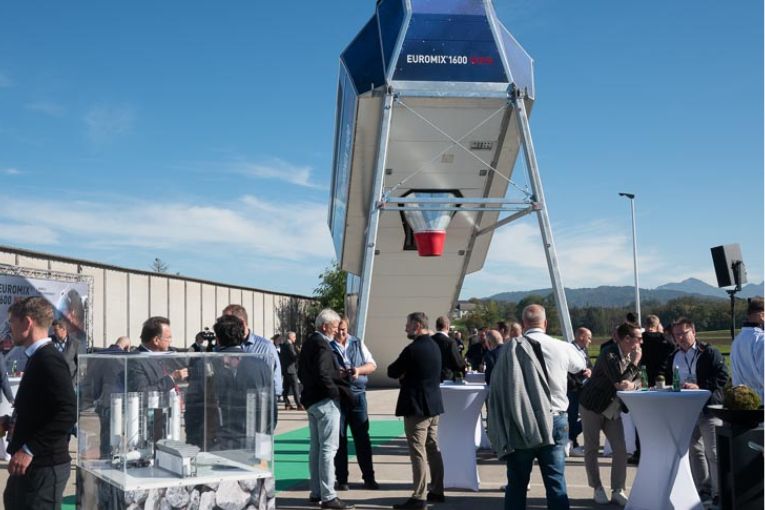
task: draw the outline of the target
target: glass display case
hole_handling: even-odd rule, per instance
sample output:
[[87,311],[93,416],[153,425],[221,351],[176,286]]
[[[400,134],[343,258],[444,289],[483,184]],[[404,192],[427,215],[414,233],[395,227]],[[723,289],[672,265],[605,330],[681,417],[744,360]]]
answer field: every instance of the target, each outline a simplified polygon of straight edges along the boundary
[[215,353],[101,353],[80,356],[78,364],[78,494],[82,508],[161,508],[163,498],[173,508],[182,508],[204,500],[238,499],[257,508],[273,507],[273,466],[274,396],[272,364],[266,356],[235,351]]

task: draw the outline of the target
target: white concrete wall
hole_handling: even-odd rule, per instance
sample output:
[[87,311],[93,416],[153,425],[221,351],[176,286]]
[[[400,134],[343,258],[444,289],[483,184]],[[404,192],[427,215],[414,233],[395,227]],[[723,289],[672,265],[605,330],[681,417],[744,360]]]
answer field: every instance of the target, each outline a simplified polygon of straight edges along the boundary
[[310,299],[302,296],[293,296],[249,288],[232,286],[177,276],[158,274],[105,265],[90,261],[72,259],[0,246],[0,264],[47,271],[89,275],[93,281],[91,301],[92,305],[92,344],[96,347],[106,347],[115,341],[117,337],[127,334],[137,346],[142,324],[149,316],[160,315],[170,318],[173,334],[173,347],[186,348],[193,343],[194,335],[204,327],[211,327],[226,305],[233,303],[244,305],[250,317],[250,326],[256,333],[269,337],[288,326],[279,324],[278,306],[291,298]]

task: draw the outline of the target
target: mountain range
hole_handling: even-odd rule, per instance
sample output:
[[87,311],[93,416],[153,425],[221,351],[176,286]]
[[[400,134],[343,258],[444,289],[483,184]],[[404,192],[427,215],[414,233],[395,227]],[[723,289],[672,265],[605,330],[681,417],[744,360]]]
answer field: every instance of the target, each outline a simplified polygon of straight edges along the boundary
[[[619,307],[629,305],[635,301],[634,286],[600,286],[595,288],[565,289],[569,307]],[[672,299],[687,296],[691,296],[715,299],[729,299],[728,295],[725,290],[712,286],[701,280],[693,278],[689,278],[680,282],[664,284],[653,289],[640,289],[641,302],[656,301],[663,303]],[[552,292],[551,288],[524,291],[504,292],[484,298],[489,300],[517,302],[526,297],[532,295],[546,296]],[[736,295],[739,299],[756,296],[763,296],[765,281],[758,284],[751,283],[744,286]]]

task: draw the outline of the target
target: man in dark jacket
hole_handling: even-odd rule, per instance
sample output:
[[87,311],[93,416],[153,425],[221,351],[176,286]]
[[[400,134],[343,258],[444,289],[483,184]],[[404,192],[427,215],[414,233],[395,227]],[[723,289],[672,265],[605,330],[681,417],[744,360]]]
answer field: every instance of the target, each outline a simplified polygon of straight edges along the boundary
[[301,401],[308,414],[310,434],[309,467],[310,477],[309,486],[310,490],[309,501],[321,502],[321,508],[338,509],[354,508],[354,507],[338,498],[335,491],[335,475],[334,460],[339,444],[341,407],[341,399],[349,403],[351,399],[349,384],[345,371],[338,366],[330,344],[336,333],[341,319],[337,313],[330,309],[320,311],[315,322],[316,331],[309,336],[304,343],[298,361],[298,375],[304,386],[301,395]]
[[660,320],[656,315],[648,315],[644,322],[645,330],[643,334],[643,343],[642,347],[643,353],[642,362],[646,368],[649,387],[654,387],[657,375],[661,374],[668,356],[675,350],[675,346],[670,340],[665,337]]
[[[443,485],[444,471],[442,457],[437,443],[439,417],[444,411],[440,388],[441,364],[441,353],[438,346],[428,333],[428,318],[423,312],[416,312],[408,315],[405,330],[408,338],[414,342],[406,346],[399,356],[388,368],[388,376],[399,380],[401,386],[394,415],[404,417],[404,426],[412,464],[414,488],[412,496],[404,502],[393,506],[394,509],[403,510],[422,509],[426,507],[426,499],[430,502],[443,502],[445,498]],[[430,470],[431,488],[426,497],[426,459]]]
[[631,323],[624,323],[615,330],[615,342],[601,350],[589,380],[583,387],[579,396],[580,412],[583,426],[585,466],[589,484],[594,490],[594,499],[597,504],[607,504],[609,499],[601,482],[598,463],[599,432],[603,431],[613,450],[611,473],[611,501],[624,507],[628,499],[625,493],[627,456],[623,427],[621,418],[622,404],[615,392],[640,389],[640,373],[639,366],[642,355],[640,344],[642,337],[639,326]]
[[[295,345],[296,339],[296,333],[293,331],[289,331],[286,336],[286,340],[281,344],[281,348],[279,352],[280,362],[283,378],[283,394],[286,410],[290,410],[294,409],[303,410],[304,408],[300,401],[300,383],[297,372],[297,367],[298,353]],[[292,393],[295,403],[295,407],[292,406],[289,400],[290,393]]]
[[230,356],[218,356],[213,359],[213,377],[220,419],[218,431],[215,442],[215,449],[224,450],[240,449],[246,447],[248,430],[247,423],[247,407],[248,393],[254,393],[254,432],[273,434],[273,422],[271,413],[273,408],[272,369],[266,356],[239,357],[245,353],[241,346],[246,338],[244,323],[235,315],[224,315],[218,318],[213,328],[217,339],[216,353],[230,353]]
[[465,364],[463,360],[455,340],[449,336],[450,320],[445,316],[441,316],[436,319],[436,327],[437,331],[432,337],[439,347],[441,354],[442,367],[441,368],[441,381],[452,379],[456,373],[464,371]]
[[64,489],[70,474],[70,457],[68,449],[69,433],[76,422],[76,399],[68,367],[61,353],[52,345],[47,333],[53,319],[53,307],[43,297],[29,297],[13,304],[9,309],[10,325],[14,344],[23,347],[29,360],[16,397],[12,428],[10,434],[8,451],[12,456],[8,464],[9,477],[4,494],[4,505],[8,510],[60,508]]
[[86,345],[79,340],[68,334],[68,327],[66,323],[63,319],[53,320],[52,327],[53,334],[51,337],[53,346],[62,353],[66,361],[70,371],[72,384],[76,382],[77,367],[79,355],[86,354]]
[[[728,380],[728,373],[722,354],[711,345],[697,342],[695,336],[696,332],[694,323],[687,318],[683,317],[676,320],[672,325],[672,334],[678,348],[667,358],[664,367],[664,374],[667,381],[672,381],[674,369],[678,371],[682,389],[706,389],[712,393],[707,404],[722,404],[724,387]],[[722,425],[721,421],[710,415],[706,407],[699,417],[691,438],[689,454],[691,469],[696,487],[703,501],[717,500],[719,496],[715,426]]]

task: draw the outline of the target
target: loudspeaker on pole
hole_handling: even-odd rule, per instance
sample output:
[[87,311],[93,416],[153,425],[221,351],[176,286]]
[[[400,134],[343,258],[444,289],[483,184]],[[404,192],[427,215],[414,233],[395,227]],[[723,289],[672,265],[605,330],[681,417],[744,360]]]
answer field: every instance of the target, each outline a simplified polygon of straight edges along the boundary
[[736,243],[711,248],[711,252],[718,285],[718,287],[740,286],[747,283],[746,271],[741,252],[740,245]]

